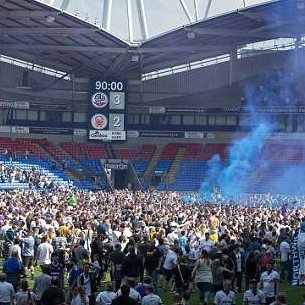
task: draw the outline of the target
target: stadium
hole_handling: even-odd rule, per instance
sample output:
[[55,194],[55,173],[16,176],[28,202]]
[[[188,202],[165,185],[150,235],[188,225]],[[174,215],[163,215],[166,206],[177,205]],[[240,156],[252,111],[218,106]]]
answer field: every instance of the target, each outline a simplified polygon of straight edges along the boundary
[[[185,295],[192,283],[180,269],[186,256],[196,252],[193,276],[196,280],[202,251],[221,253],[222,268],[234,276],[222,276],[222,281],[231,280],[231,289],[245,292],[257,280],[264,292],[264,272],[279,259],[278,273],[269,282],[274,282],[276,293],[266,294],[266,301],[259,304],[285,304],[277,284],[289,282],[292,286],[305,285],[304,251],[305,165],[305,88],[304,84],[305,0],[241,1],[227,11],[221,11],[216,0],[133,0],[120,1],[106,0],[0,0],[0,215],[3,258],[15,259],[12,248],[20,249],[20,261],[24,261],[25,241],[36,229],[42,246],[51,245],[53,255],[64,238],[67,255],[77,260],[77,267],[83,272],[83,262],[77,255],[89,251],[83,258],[93,261],[94,254],[107,275],[118,289],[131,289],[135,283],[126,285],[123,278],[132,278],[136,283],[144,274],[152,276],[151,293],[157,294],[157,281],[164,289],[163,304],[213,304],[207,286],[198,285],[200,298],[193,297],[189,303]],[[108,265],[118,243],[125,248],[127,257],[139,256],[146,271],[135,275],[129,271],[122,272],[120,282],[113,273],[115,263]],[[169,247],[153,271],[145,265],[146,253],[153,242],[156,249],[163,244]],[[256,254],[257,271],[250,276],[245,268],[252,249]],[[91,286],[87,297],[90,304],[103,303]],[[40,266],[53,266],[53,260],[41,260],[39,251],[33,254]],[[100,253],[92,251],[95,240],[109,246]],[[172,277],[175,294],[170,300],[167,284]],[[253,301],[238,296],[237,301],[251,305]],[[131,268],[137,264],[135,257],[130,263],[122,262]],[[76,302],[74,297],[53,304]],[[20,279],[12,283],[16,291],[21,285]],[[222,304],[215,290],[214,304]],[[290,304],[296,304],[285,287]],[[130,304],[124,299],[112,304]],[[80,283],[75,296],[82,295]],[[34,266],[30,265],[23,270],[32,272]],[[35,300],[48,305],[41,296]],[[232,262],[232,267],[224,258],[226,254]],[[188,288],[179,287],[189,281]],[[233,298],[225,304],[235,304]],[[266,255],[265,265],[260,265]],[[0,290],[3,283],[0,275]]]

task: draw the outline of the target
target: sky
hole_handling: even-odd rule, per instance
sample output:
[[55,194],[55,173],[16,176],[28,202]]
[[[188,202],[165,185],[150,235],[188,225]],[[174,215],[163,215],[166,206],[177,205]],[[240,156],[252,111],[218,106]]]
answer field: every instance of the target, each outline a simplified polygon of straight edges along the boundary
[[[159,35],[189,23],[187,18],[183,10],[179,0],[144,0],[148,29],[149,38]],[[70,0],[67,11],[74,15],[75,14],[82,18],[86,18],[91,22],[101,26],[102,22],[103,8],[104,0]],[[112,12],[110,32],[123,40],[128,40],[127,13],[126,0],[113,0],[113,7]],[[213,0],[208,18],[244,7],[244,5],[249,6],[261,3],[268,2],[267,0]],[[191,15],[195,21],[194,1],[197,1],[199,10],[199,19],[202,19],[209,0],[184,0]],[[136,41],[141,40],[141,35],[136,7],[135,5],[136,1],[132,0],[132,8],[134,27],[134,36]],[[55,0],[54,5],[59,8],[63,0]],[[53,0],[39,0],[45,3],[50,4]]]

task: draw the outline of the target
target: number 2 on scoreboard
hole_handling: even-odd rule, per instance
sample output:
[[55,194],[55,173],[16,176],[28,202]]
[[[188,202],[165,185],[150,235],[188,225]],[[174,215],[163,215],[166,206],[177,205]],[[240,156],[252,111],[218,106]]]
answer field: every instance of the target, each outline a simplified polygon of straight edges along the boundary
[[113,119],[113,126],[118,128],[121,127],[121,120],[119,116],[114,116]]

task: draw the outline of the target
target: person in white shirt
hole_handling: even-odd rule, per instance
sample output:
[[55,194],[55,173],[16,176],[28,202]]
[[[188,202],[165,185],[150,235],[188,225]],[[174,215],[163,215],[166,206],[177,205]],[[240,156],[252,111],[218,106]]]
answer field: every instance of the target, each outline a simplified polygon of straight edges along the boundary
[[[138,303],[141,303],[141,299],[142,299],[140,294],[134,289],[135,285],[135,281],[133,280],[129,280],[128,279],[127,284],[130,288],[129,295],[130,298],[134,300]],[[116,293],[116,297],[118,297],[122,295],[121,289],[119,289]]]
[[269,262],[266,266],[266,271],[265,271],[261,274],[260,281],[262,289],[265,295],[266,300],[266,304],[268,305],[275,301],[275,297],[278,291],[278,284],[280,277],[277,271],[273,270],[273,265]]
[[176,241],[177,242],[179,239],[179,234],[178,236],[176,227],[172,227],[171,231],[172,232],[168,234],[167,237],[168,241],[170,245],[174,245]]
[[76,290],[75,294],[72,299],[71,304],[72,305],[89,305],[89,299],[85,292],[84,287],[80,286],[81,287],[77,287]]
[[284,235],[283,240],[280,244],[279,248],[280,252],[280,262],[281,266],[280,275],[281,280],[284,280],[287,273],[288,279],[289,282],[291,277],[290,257],[290,246],[288,242],[287,241],[287,236],[285,236]]
[[35,249],[34,251],[35,244],[35,240],[33,236],[32,232],[25,232],[25,237],[22,238],[22,253],[21,251],[22,256],[22,260],[25,271],[26,273],[29,269],[30,270],[32,278],[34,278],[34,267],[33,262],[34,264],[34,259]]
[[231,284],[230,280],[225,280],[223,283],[223,289],[219,291],[215,294],[214,300],[214,304],[217,305],[234,305],[236,304],[235,297],[235,293],[229,289],[231,289]]
[[49,275],[50,271],[50,266],[46,266],[42,265],[41,268],[42,274],[38,275],[35,279],[33,287],[33,291],[35,295],[35,303],[37,304],[41,303],[41,299],[43,294],[45,290],[49,288],[51,284],[51,279],[53,278]]
[[116,294],[113,290],[113,287],[111,283],[106,285],[106,290],[101,292],[97,295],[96,300],[97,305],[111,305],[112,301],[112,300],[116,298]]
[[17,254],[18,252],[18,258],[21,263],[22,261],[22,250],[20,246],[20,242],[21,242],[19,238],[17,236],[14,241],[14,244],[10,247],[9,252],[9,258],[13,257],[12,256],[12,253],[16,252]]
[[1,238],[4,238],[7,230],[10,229],[11,229],[11,225],[10,225],[8,220],[6,219],[3,221],[3,225],[0,230],[0,234]]
[[153,286],[150,285],[146,287],[146,296],[144,296],[142,300],[141,305],[161,305],[162,303],[161,298],[157,295],[153,293]]
[[177,252],[178,254],[178,249],[175,245],[172,249],[169,249],[165,258],[163,265],[163,270],[165,282],[165,284],[163,288],[166,289],[167,286],[172,277],[174,269],[174,268],[177,264],[178,257]]
[[266,304],[265,296],[263,292],[264,291],[258,290],[258,283],[256,279],[252,279],[250,282],[250,289],[245,292],[243,298],[243,305],[262,305]]
[[22,280],[20,284],[20,289],[16,294],[16,305],[22,305],[27,304],[27,300],[31,299],[31,300],[34,305],[35,300],[35,296],[34,293],[29,291],[29,285],[27,280]]
[[7,279],[6,275],[2,273],[1,275],[0,273],[0,303],[2,304],[4,303],[9,304],[13,304],[15,300],[15,292],[14,288],[12,284],[7,282],[6,279]]
[[49,239],[46,235],[42,237],[42,243],[38,246],[37,251],[37,259],[40,266],[45,265],[50,265],[51,263],[51,256],[53,252],[53,246],[49,243]]
[[[276,299],[275,302],[274,302],[269,305],[287,305],[288,301],[287,303],[287,297],[285,293],[281,292],[280,292],[276,295]],[[305,303],[300,303],[303,304]]]
[[201,241],[200,246],[200,250],[203,251],[201,250],[206,250],[208,253],[211,252],[211,251],[214,247],[214,245],[213,241],[210,239],[210,235],[207,231],[205,234],[205,239]]

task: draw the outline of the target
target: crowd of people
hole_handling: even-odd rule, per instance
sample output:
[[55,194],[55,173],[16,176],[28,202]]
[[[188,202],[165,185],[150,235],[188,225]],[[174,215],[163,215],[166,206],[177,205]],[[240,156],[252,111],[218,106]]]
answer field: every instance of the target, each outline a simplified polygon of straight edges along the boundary
[[56,182],[49,178],[39,169],[34,166],[29,170],[25,170],[15,165],[9,166],[2,163],[0,166],[0,183],[11,183],[17,185],[20,183],[27,184],[29,185],[29,188],[44,189],[53,189],[57,187]]
[[[189,304],[191,294],[198,294],[196,304],[234,305],[236,294],[242,294],[244,305],[273,304],[286,304],[285,296],[279,290],[280,281],[290,281],[292,276],[290,246],[293,236],[298,232],[305,210],[291,208],[287,206],[279,207],[250,206],[246,204],[216,204],[197,202],[194,198],[186,202],[181,194],[174,192],[155,192],[122,190],[93,192],[74,189],[66,185],[52,191],[17,190],[0,192],[0,233],[2,240],[3,272],[0,276],[0,304],[8,304],[14,300],[20,305],[35,303],[39,305],[53,305],[66,303],[74,305],[91,304],[105,305],[130,304],[156,305],[162,303],[163,291],[172,292],[172,304]],[[34,279],[33,290],[29,290],[29,277]],[[38,276],[34,269],[43,271]]]

